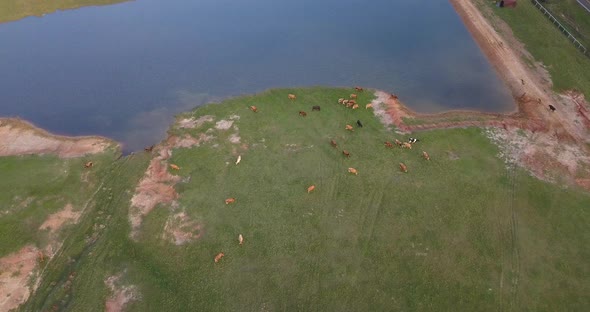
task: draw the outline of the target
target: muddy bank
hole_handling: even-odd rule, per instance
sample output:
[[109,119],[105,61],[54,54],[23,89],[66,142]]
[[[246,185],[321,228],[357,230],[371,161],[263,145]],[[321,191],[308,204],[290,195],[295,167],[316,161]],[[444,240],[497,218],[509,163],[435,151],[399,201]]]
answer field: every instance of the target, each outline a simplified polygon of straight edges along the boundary
[[55,135],[36,127],[30,123],[20,119],[10,118],[0,118],[0,156],[9,156],[33,154],[52,154],[64,158],[80,157],[89,154],[94,154],[102,152],[110,148],[120,149],[120,145],[114,141],[103,137],[94,136],[74,137],[70,137]]

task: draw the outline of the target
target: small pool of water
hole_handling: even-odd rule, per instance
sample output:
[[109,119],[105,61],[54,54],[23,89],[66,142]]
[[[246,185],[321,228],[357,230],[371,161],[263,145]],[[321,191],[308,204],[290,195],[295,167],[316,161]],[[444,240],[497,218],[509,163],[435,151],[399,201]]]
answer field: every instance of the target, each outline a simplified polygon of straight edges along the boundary
[[396,0],[310,0],[288,1],[266,0],[166,0],[139,0],[106,6],[86,7],[0,24],[0,116],[19,116],[53,132],[74,135],[97,134],[112,137],[124,143],[126,150],[135,150],[163,139],[174,114],[223,97],[257,92],[274,87],[308,86],[319,85],[372,87],[395,93],[415,111],[434,112],[451,109],[474,109],[502,113],[515,108],[509,91],[499,79],[448,2],[425,0],[402,1]]

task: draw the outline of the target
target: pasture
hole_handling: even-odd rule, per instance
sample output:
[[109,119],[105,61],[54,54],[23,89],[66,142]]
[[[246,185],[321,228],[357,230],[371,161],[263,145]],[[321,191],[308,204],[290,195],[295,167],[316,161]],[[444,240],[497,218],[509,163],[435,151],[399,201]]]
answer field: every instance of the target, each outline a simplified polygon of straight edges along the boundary
[[[479,311],[512,310],[583,310],[590,305],[588,295],[590,291],[588,257],[590,195],[574,188],[564,188],[532,178],[522,170],[507,165],[497,157],[498,150],[478,128],[437,130],[411,134],[420,139],[411,150],[385,147],[384,141],[407,140],[409,136],[387,130],[365,105],[374,98],[370,91],[358,93],[360,109],[353,110],[337,103],[337,99],[355,93],[354,89],[319,88],[279,89],[208,105],[178,116],[177,120],[196,120],[209,114],[213,119],[193,128],[171,127],[171,136],[210,137],[198,146],[174,149],[168,162],[181,168],[170,172],[183,178],[174,186],[180,197],[172,207],[160,205],[144,219],[137,242],[129,238],[128,208],[133,189],[146,166],[150,154],[140,153],[117,161],[99,174],[104,189],[96,194],[94,206],[82,217],[76,233],[66,239],[63,253],[53,261],[36,295],[26,303],[25,310],[65,309],[75,311],[101,311],[110,295],[104,280],[109,276],[123,274],[120,283],[138,291],[127,304],[128,311],[184,311],[191,309],[210,311],[294,310],[319,311],[446,310]],[[178,246],[163,237],[167,220],[180,211],[199,224],[196,240]],[[231,120],[233,124],[226,130],[214,128]],[[226,255],[216,264],[213,259],[220,251]],[[408,173],[399,171],[400,161],[407,165]],[[297,95],[295,102],[286,98],[289,92]],[[429,152],[430,160],[422,159],[422,150]],[[349,166],[358,170],[358,176],[348,172]],[[238,245],[239,233],[244,236],[244,245]],[[235,203],[225,204],[225,198],[236,198]],[[321,105],[321,111],[311,111],[312,105]],[[354,131],[345,131],[345,124],[353,125]],[[351,153],[349,159],[342,154],[343,148]],[[298,111],[307,111],[307,117],[300,117]],[[338,148],[331,147],[330,140],[336,140]],[[356,121],[361,120],[364,126],[357,128]],[[256,105],[257,113],[248,108]],[[316,187],[308,194],[309,185]]]

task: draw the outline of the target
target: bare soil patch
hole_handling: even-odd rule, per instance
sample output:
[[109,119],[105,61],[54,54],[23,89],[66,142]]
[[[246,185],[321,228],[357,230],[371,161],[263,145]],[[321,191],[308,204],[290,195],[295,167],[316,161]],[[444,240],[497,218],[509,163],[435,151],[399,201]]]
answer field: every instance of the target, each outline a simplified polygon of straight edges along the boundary
[[60,211],[49,216],[40,227],[39,230],[44,230],[48,229],[52,233],[57,232],[62,226],[68,222],[77,222],[78,218],[80,217],[81,213],[80,211],[73,211],[73,207],[71,204],[67,204],[64,209]]
[[140,299],[139,292],[135,285],[121,285],[122,274],[118,274],[109,277],[104,281],[106,286],[111,290],[111,296],[105,301],[105,312],[118,312],[122,311],[129,302]]
[[0,311],[8,311],[16,308],[28,299],[32,291],[28,285],[28,282],[35,277],[33,272],[37,265],[39,251],[36,247],[29,245],[16,252],[6,256],[0,259]]
[[89,154],[95,154],[105,151],[107,148],[119,145],[113,141],[102,137],[93,136],[83,137],[70,137],[54,135],[36,127],[29,123],[19,119],[9,118],[0,118],[0,156],[7,156],[33,154],[54,154],[60,157],[65,158],[79,157]]
[[182,245],[198,239],[202,236],[203,230],[203,225],[195,220],[191,219],[185,212],[181,212],[170,216],[167,221],[165,225],[164,230],[162,237],[165,239],[170,241],[176,245]]
[[177,122],[177,127],[180,128],[189,128],[189,129],[201,127],[200,126],[207,122],[213,122],[214,120],[214,116],[210,115],[205,115],[197,119],[193,118],[186,118],[182,119]]
[[232,120],[221,120],[217,122],[216,123],[215,128],[219,130],[227,130],[232,127],[234,121]]

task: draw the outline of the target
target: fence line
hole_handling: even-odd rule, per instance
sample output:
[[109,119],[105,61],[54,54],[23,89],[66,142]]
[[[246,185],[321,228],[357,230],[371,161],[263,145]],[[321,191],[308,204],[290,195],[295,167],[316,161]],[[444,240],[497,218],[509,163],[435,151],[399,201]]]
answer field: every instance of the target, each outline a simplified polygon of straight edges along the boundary
[[590,13],[590,7],[586,6],[588,5],[588,3],[584,4],[583,1],[579,0],[576,0],[578,3]]
[[538,8],[564,35],[566,35],[569,40],[585,55],[590,57],[590,55],[588,55],[588,51],[586,47],[565,28],[547,9],[537,0],[530,0],[533,2],[534,6]]

